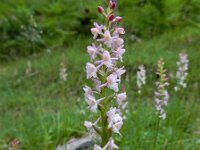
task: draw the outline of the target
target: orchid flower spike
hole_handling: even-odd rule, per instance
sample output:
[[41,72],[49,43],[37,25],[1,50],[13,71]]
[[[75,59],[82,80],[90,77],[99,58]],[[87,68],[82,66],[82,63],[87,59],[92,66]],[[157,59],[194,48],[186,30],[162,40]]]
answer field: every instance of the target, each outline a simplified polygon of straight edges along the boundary
[[86,86],[83,88],[84,92],[85,100],[87,104],[90,111],[94,113],[98,111],[100,112],[100,119],[94,123],[86,120],[84,124],[89,131],[97,133],[101,138],[101,146],[94,144],[94,150],[111,150],[118,149],[118,146],[114,142],[113,134],[121,135],[120,130],[123,124],[123,111],[126,107],[128,103],[126,99],[127,96],[125,90],[121,89],[122,75],[126,72],[125,67],[121,65],[125,51],[123,38],[121,36],[125,34],[124,28],[118,27],[118,23],[123,19],[115,14],[116,2],[109,0],[108,3],[108,7],[105,9],[101,6],[98,7],[99,14],[105,18],[106,25],[94,23],[94,27],[91,28],[91,34],[92,32],[94,42],[86,48],[90,58],[90,61],[86,63],[86,78],[92,82],[91,86]]

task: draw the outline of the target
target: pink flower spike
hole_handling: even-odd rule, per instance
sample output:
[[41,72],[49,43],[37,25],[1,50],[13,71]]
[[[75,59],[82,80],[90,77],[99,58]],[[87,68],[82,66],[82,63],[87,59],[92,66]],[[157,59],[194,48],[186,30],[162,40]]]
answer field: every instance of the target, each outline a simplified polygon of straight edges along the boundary
[[89,63],[87,63],[86,66],[87,77],[88,79],[93,77],[96,78],[97,76],[96,72],[97,74],[97,69],[93,64]]
[[101,15],[104,11],[103,7],[99,6],[98,7],[98,11]]
[[121,137],[120,130],[123,124],[123,120],[126,116],[122,114],[126,111],[126,107],[128,103],[126,100],[127,95],[126,95],[124,86],[119,86],[121,79],[122,75],[126,72],[123,66],[121,66],[122,57],[125,51],[124,46],[123,34],[125,34],[124,28],[118,26],[118,22],[122,21],[122,17],[116,16],[115,10],[117,6],[117,0],[107,0],[107,8],[103,8],[102,6],[98,6],[98,11],[102,16],[104,20],[104,24],[97,24],[96,21],[91,29],[94,41],[93,44],[87,46],[87,52],[90,57],[90,62],[86,63],[86,73],[87,77],[91,82],[91,88],[86,85],[83,89],[84,91],[85,101],[87,104],[89,110],[94,113],[98,111],[96,115],[100,115],[100,123],[97,124],[86,120],[84,124],[88,130],[94,132],[100,136],[99,144],[94,143],[94,150],[115,150],[120,148],[114,143],[113,137],[117,134]]
[[166,76],[166,70],[164,70],[164,63],[163,59],[160,59],[158,62],[158,69],[157,73],[160,75],[160,78],[158,82],[156,82],[157,90],[155,92],[155,107],[160,118],[165,119],[166,117],[165,107],[168,105],[169,97],[169,95],[167,89],[168,84]]

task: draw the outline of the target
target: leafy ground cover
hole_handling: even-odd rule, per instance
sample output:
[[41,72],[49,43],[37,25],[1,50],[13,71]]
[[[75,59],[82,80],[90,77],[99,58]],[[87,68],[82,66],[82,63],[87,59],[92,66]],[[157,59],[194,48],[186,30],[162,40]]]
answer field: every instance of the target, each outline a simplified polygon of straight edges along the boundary
[[[84,120],[94,118],[86,110],[86,106],[84,101],[82,88],[87,82],[85,79],[85,64],[88,59],[85,48],[92,40],[80,36],[66,46],[56,47],[53,51],[48,50],[30,57],[8,63],[1,63],[0,68],[0,94],[1,98],[0,107],[0,145],[6,149],[6,145],[15,139],[20,141],[20,148],[25,149],[34,150],[55,149],[56,145],[63,143],[72,137],[77,137],[87,133],[83,125]],[[199,66],[200,47],[199,42],[200,38],[199,27],[193,26],[185,28],[180,28],[168,31],[161,35],[153,37],[152,39],[146,40],[138,39],[138,42],[134,42],[130,35],[126,38],[127,51],[124,57],[124,64],[127,70],[126,77],[124,78],[128,95],[129,106],[126,121],[122,130],[123,137],[117,141],[121,148],[127,150],[131,149],[145,150],[150,148],[154,142],[157,130],[155,126],[157,119],[155,114],[154,99],[155,82],[157,78],[155,73],[156,69],[156,64],[159,58],[163,57],[165,61],[170,84],[169,90],[170,94],[170,103],[167,112],[167,119],[161,123],[158,136],[157,149],[176,150],[195,150],[200,149],[199,121],[200,97],[200,79],[199,75],[200,71]],[[190,62],[189,63],[188,88],[176,94],[173,89],[174,83],[173,77],[176,71],[176,63],[178,60],[178,54],[183,50],[188,53]],[[142,96],[137,95],[136,80],[136,75],[137,67],[143,63],[147,70],[147,83],[144,88]],[[66,83],[59,79],[59,74],[60,64],[63,58],[67,66],[68,75]],[[31,60],[31,70],[26,73],[28,67],[27,62]]]

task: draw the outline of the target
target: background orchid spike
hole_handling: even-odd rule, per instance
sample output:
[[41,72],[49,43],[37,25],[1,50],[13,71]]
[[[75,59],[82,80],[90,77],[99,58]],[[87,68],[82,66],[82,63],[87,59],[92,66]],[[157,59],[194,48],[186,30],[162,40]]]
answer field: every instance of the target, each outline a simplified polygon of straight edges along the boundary
[[159,76],[159,80],[160,81],[156,82],[157,89],[155,93],[155,106],[158,114],[160,118],[165,119],[166,117],[166,113],[164,107],[168,105],[169,96],[168,92],[166,88],[169,84],[167,81],[166,72],[166,70],[164,68],[164,63],[163,59],[160,59],[158,62],[158,66],[157,75]]
[[146,71],[144,65],[142,65],[138,67],[137,75],[137,79],[138,93],[141,94],[141,89],[142,85],[145,85],[146,83]]
[[119,64],[123,61],[122,57],[126,50],[124,48],[124,41],[121,37],[121,35],[125,34],[124,28],[117,26],[117,22],[123,18],[115,15],[116,1],[112,1],[110,0],[106,9],[101,6],[98,7],[98,12],[104,17],[106,21],[106,25],[94,23],[94,27],[90,30],[93,36],[94,41],[92,45],[87,47],[87,51],[92,61],[86,63],[86,67],[87,79],[91,80],[95,85],[92,87],[84,86],[85,100],[88,105],[89,110],[94,113],[97,111],[99,111],[101,115],[98,120],[93,123],[89,121],[85,121],[85,125],[90,132],[96,132],[101,138],[101,142],[100,146],[95,145],[94,150],[108,150],[118,149],[118,146],[114,142],[113,133],[121,135],[120,130],[123,124],[123,111],[126,107],[127,103],[126,98],[127,96],[125,90],[120,87],[121,77],[125,72],[124,66]]
[[181,53],[179,55],[180,57],[179,61],[177,63],[178,69],[176,75],[177,84],[174,88],[175,91],[177,91],[181,89],[181,87],[184,88],[188,87],[187,86],[186,79],[188,75],[188,62],[189,64],[188,55],[185,53]]
[[67,65],[64,59],[64,55],[62,55],[60,66],[60,70],[59,75],[61,80],[66,81],[67,80],[68,72],[67,73],[68,69],[67,71]]

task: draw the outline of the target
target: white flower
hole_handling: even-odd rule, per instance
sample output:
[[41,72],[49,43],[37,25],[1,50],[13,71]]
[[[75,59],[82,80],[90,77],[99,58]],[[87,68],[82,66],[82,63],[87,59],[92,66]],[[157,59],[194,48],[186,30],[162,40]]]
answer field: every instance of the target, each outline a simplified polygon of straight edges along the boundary
[[94,147],[94,149],[92,150],[107,150],[105,148],[101,148],[100,146],[95,144]]
[[99,118],[93,123],[89,121],[85,121],[84,124],[84,126],[87,128],[90,133],[91,134],[95,133],[94,127],[97,127],[98,121],[99,123],[100,118]]
[[126,99],[127,97],[127,96],[125,92],[123,93],[118,94],[116,98],[117,98],[117,102],[120,107]]
[[107,113],[108,118],[110,121],[113,117],[114,118],[115,115],[117,111],[116,107],[113,108],[112,106],[109,111]]
[[107,79],[107,84],[108,88],[109,88],[115,91],[116,92],[120,91],[119,90],[118,85],[119,80],[117,79],[117,75],[114,75],[112,74],[108,76]]
[[124,66],[121,68],[115,68],[113,73],[115,76],[116,74],[119,80],[120,83],[121,81],[121,75],[123,75],[126,71],[125,69],[124,71]]
[[111,47],[112,42],[112,38],[109,31],[107,30],[106,30],[103,35],[103,38],[101,39],[96,40],[102,42],[109,47]]
[[121,48],[122,50],[122,48],[124,45],[123,46],[124,40],[121,38],[113,38],[112,40],[111,47],[112,51],[117,50],[119,48]]
[[115,31],[113,32],[113,36],[119,37],[120,34],[125,34],[125,32],[124,28],[115,28]]
[[92,46],[88,46],[87,49],[87,51],[91,58],[91,60],[94,60],[97,55],[101,49],[101,45],[98,47],[95,46],[95,44],[92,44]]
[[125,52],[127,50],[120,48],[118,48],[115,52],[116,59],[117,58],[119,58],[122,63],[122,56]]
[[112,62],[112,60],[109,52],[108,51],[104,51],[103,53],[103,57],[102,61],[103,59],[103,64],[109,68],[113,65]]
[[97,69],[93,64],[89,63],[87,63],[86,66],[87,78],[92,78],[92,77],[96,78],[97,76],[96,72],[97,74]]
[[115,144],[113,139],[111,137],[110,140],[108,142],[103,148],[98,145],[95,144],[94,146],[94,150],[110,150],[119,149],[117,145]]
[[98,64],[100,65],[96,68],[100,68],[103,64],[104,65],[108,68],[112,68],[113,64],[114,66],[113,61],[119,59],[117,58],[111,58],[110,53],[108,51],[104,51],[102,55],[102,60],[101,60],[94,62],[97,64]]
[[111,36],[109,31],[107,29],[104,34],[104,38],[105,42],[109,42],[111,40]]
[[83,89],[85,93],[85,98],[90,97],[88,96],[93,96],[93,93],[91,88],[87,86],[86,85]]
[[113,139],[111,137],[108,143],[108,150],[118,149],[118,146],[115,144]]
[[93,39],[95,39],[99,36],[98,35],[103,31],[101,30],[105,28],[101,25],[99,25],[95,22],[94,24],[95,28],[92,28],[91,31],[93,35]]
[[116,133],[120,134],[119,130],[120,130],[123,124],[123,120],[121,116],[117,113],[117,109],[116,108],[112,108],[112,106],[108,112],[107,111],[108,123],[108,127],[111,128],[114,133]]
[[88,121],[85,121],[84,124],[85,127],[91,130],[92,127],[93,129],[92,125],[93,127],[93,123]]
[[88,95],[85,99],[85,100],[89,106],[89,108],[92,112],[96,112],[97,108],[99,104],[104,98],[102,98],[98,100],[96,100],[94,96]]

